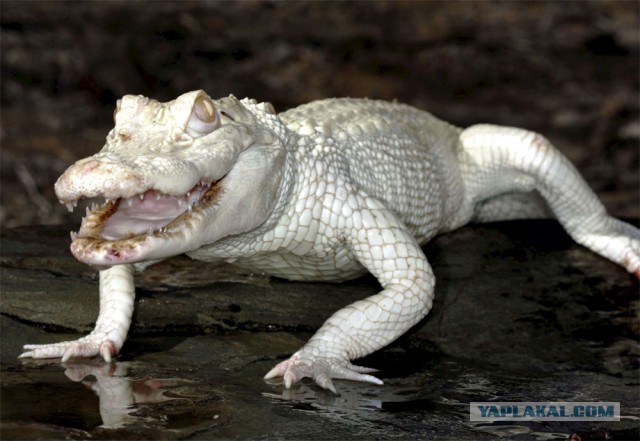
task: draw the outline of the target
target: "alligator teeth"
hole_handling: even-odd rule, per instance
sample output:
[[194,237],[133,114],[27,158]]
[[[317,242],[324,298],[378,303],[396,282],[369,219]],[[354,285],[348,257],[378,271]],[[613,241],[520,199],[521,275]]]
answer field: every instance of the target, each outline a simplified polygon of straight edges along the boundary
[[78,233],[76,232],[72,231],[70,232],[71,240],[74,241],[75,241],[78,235]]
[[179,198],[178,201],[178,205],[181,206],[182,206],[183,201],[182,198]]
[[75,200],[67,203],[65,203],[66,207],[69,212],[73,212],[75,208],[76,208],[78,204],[78,200]]
[[139,197],[142,202],[144,199],[144,193],[140,193],[142,194],[139,194]]
[[132,207],[133,201],[133,199],[131,198],[127,198],[126,201],[128,206],[131,207]]
[[85,216],[89,216],[89,215],[91,211],[88,206],[87,208],[86,206]]
[[158,202],[161,198],[161,194],[159,193],[157,193],[156,198],[156,199]]

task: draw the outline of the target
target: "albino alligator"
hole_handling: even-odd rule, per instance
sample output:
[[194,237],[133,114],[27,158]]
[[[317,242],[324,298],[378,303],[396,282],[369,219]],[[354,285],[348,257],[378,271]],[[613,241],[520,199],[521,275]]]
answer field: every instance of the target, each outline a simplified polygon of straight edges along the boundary
[[421,246],[436,234],[452,230],[472,221],[486,221],[555,215],[574,240],[640,276],[640,230],[611,217],[566,158],[539,134],[516,128],[480,125],[461,130],[417,109],[402,104],[358,99],[330,99],[311,103],[277,115],[270,104],[231,96],[213,101],[204,91],[193,91],[167,103],[129,94],[118,101],[114,127],[100,153],[75,163],[58,179],[55,189],[60,201],[72,209],[80,198],[105,197],[107,202],[88,211],[78,234],[72,233],[71,251],[77,259],[100,269],[100,311],[94,331],[79,340],[47,345],[26,345],[22,358],[87,357],[99,355],[108,363],[122,348],[131,320],[134,301],[133,271],[179,253],[204,261],[224,260],[293,280],[341,281],[371,271],[383,288],[379,294],[356,302],[333,314],[302,349],[267,373],[266,378],[282,376],[287,388],[304,377],[312,377],[319,386],[335,391],[332,379],[340,378],[382,384],[367,368],[351,365],[351,360],[367,355],[395,340],[429,313],[433,298],[435,279]]

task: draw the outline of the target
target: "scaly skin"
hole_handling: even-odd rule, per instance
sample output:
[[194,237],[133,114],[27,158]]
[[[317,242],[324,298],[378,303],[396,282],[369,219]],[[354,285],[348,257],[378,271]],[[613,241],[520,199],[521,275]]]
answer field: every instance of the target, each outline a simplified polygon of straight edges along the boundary
[[353,99],[335,99],[314,102],[277,115],[270,104],[230,97],[214,101],[201,91],[194,91],[166,104],[142,97],[126,96],[118,104],[115,126],[101,152],[70,167],[55,184],[59,199],[72,208],[80,197],[104,196],[108,202],[90,211],[77,234],[73,233],[71,250],[78,259],[101,269],[101,310],[95,332],[81,340],[53,345],[27,345],[24,357],[45,358],[101,355],[107,361],[117,354],[124,341],[133,308],[132,265],[140,269],[165,258],[182,253],[203,261],[224,260],[293,280],[345,280],[369,271],[380,281],[382,291],[336,312],[298,352],[272,369],[265,378],[282,377],[287,388],[304,377],[312,377],[319,385],[335,392],[333,379],[340,378],[383,384],[367,369],[350,362],[375,351],[395,340],[424,317],[432,306],[435,279],[421,246],[438,233],[452,230],[469,222],[555,215],[575,240],[640,277],[640,231],[609,216],[571,164],[540,135],[517,128],[480,125],[462,131],[424,112],[401,104]]

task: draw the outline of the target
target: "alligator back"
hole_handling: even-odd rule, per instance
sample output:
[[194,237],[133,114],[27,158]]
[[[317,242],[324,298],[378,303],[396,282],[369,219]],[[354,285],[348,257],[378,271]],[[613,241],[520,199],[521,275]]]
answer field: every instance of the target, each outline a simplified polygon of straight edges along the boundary
[[460,206],[464,194],[456,154],[459,144],[460,129],[438,119],[431,114],[406,105],[381,101],[345,98],[316,101],[285,112],[278,115],[288,128],[302,135],[315,137],[314,144],[323,146],[330,151],[338,167],[357,188],[380,200],[400,218],[421,243],[443,229],[447,229]]

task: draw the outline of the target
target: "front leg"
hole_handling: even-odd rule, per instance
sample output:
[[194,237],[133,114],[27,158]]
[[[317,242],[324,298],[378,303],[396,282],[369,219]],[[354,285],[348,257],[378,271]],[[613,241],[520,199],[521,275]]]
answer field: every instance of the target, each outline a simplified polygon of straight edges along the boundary
[[132,265],[119,265],[100,272],[100,309],[95,328],[89,335],[74,341],[67,341],[53,344],[31,345],[24,345],[25,352],[19,358],[62,358],[62,362],[78,357],[92,357],[100,354],[106,362],[111,362],[112,358],[118,353],[124,343],[131,321],[134,305],[135,291]]
[[359,358],[378,350],[392,342],[421,320],[431,309],[435,279],[427,260],[420,247],[403,224],[377,200],[369,198],[361,198],[365,207],[354,213],[347,222],[350,226],[347,241],[358,259],[380,282],[384,289],[376,295],[356,302],[340,310],[330,317],[304,347],[287,360],[279,364],[266,375],[266,379],[282,376],[286,388],[305,377],[312,377],[319,386],[336,392],[332,378],[370,382],[381,385],[382,381],[368,374],[375,370],[352,365],[351,360]]

